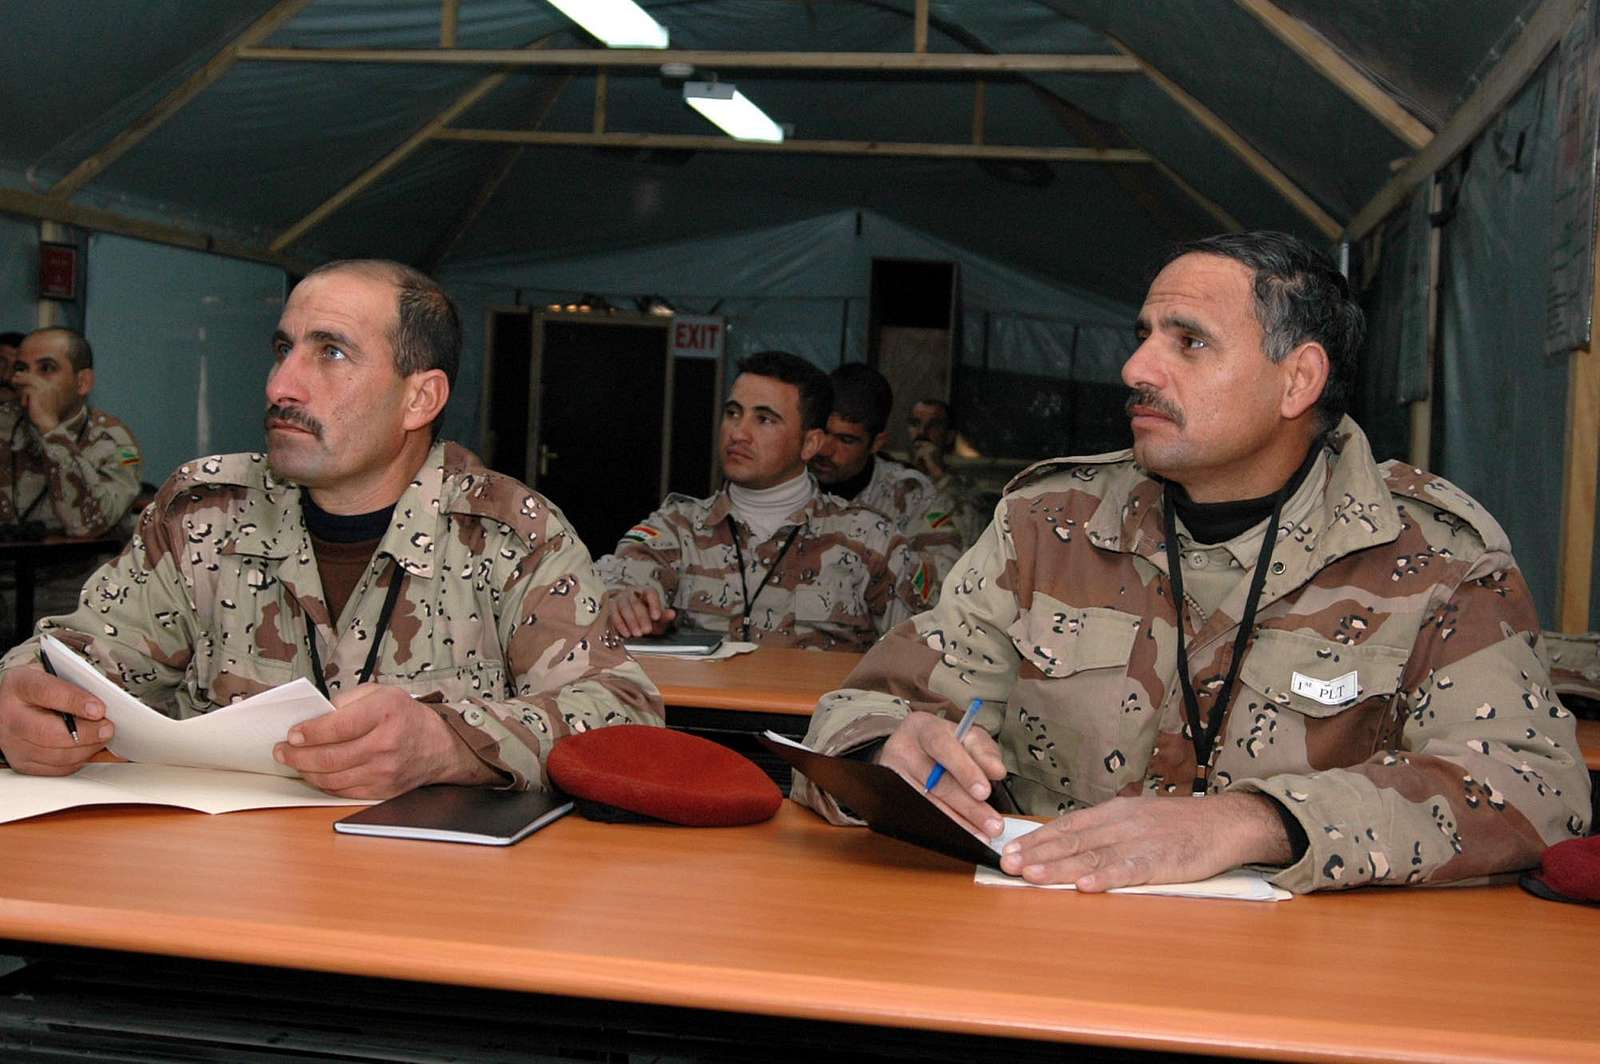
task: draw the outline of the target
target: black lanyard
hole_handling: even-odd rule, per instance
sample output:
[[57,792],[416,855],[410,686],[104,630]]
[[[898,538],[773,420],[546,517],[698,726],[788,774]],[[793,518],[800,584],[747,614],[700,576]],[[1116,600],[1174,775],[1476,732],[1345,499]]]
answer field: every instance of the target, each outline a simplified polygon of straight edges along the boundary
[[749,594],[740,542],[740,532],[733,515],[729,514],[725,519],[731,536],[739,573],[743,610],[739,626],[738,638],[742,641],[748,638],[749,622],[756,600],[774,576],[801,529],[802,525],[795,525],[753,595]]
[[[49,494],[49,479],[46,473],[46,485],[25,509],[21,509],[17,500],[18,476],[17,459],[18,449],[16,445],[17,433],[28,419],[24,409],[21,419],[14,424],[10,442],[11,458],[11,499],[15,515],[14,524],[23,524],[38,505]],[[84,437],[90,424],[90,413],[86,408],[84,420],[75,438],[75,443],[81,448]]]
[[[369,682],[374,672],[383,640],[398,600],[400,588],[406,574],[396,561],[393,576],[382,607],[366,661],[358,677],[358,685]],[[316,626],[306,614],[306,637],[313,682],[325,698],[329,696],[322,665],[316,642]]]
[[1208,722],[1202,728],[1198,700],[1189,674],[1185,630],[1185,606],[1174,504],[1175,485],[1168,481],[1163,492],[1164,533],[1169,575],[1176,612],[1177,646],[1177,666],[1196,762],[1196,773],[1192,788],[1193,796],[1203,797],[1206,793],[1212,751],[1222,725],[1241,666],[1245,648],[1251,634],[1263,589],[1267,570],[1275,545],[1282,509],[1291,489],[1301,478],[1293,477],[1277,493],[1247,594],[1244,610],[1233,645],[1233,653],[1225,683],[1216,695]]

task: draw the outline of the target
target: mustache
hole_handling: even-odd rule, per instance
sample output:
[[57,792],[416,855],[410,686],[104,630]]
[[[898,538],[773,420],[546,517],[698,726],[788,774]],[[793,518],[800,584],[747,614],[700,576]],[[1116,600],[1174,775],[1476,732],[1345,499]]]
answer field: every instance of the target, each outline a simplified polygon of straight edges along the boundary
[[298,407],[270,404],[265,413],[264,426],[269,428],[274,421],[279,421],[305,429],[319,439],[323,436],[323,426],[319,421]]
[[1131,416],[1134,407],[1145,407],[1171,419],[1179,428],[1183,428],[1186,420],[1182,410],[1157,392],[1143,388],[1131,389],[1124,405],[1125,413]]

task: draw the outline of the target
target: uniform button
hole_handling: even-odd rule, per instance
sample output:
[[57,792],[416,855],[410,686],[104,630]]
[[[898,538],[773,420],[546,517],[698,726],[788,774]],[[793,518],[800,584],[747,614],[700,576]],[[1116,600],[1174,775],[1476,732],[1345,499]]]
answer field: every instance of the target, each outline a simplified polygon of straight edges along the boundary
[[474,707],[464,711],[463,718],[468,725],[476,727],[483,725],[485,718],[485,714],[481,709]]
[[1207,558],[1205,554],[1200,552],[1193,552],[1190,557],[1190,563],[1193,568],[1200,569],[1205,568],[1207,563]]
[[1270,567],[1270,571],[1275,575],[1280,575],[1284,572],[1286,567],[1284,563],[1280,561],[1274,561]]

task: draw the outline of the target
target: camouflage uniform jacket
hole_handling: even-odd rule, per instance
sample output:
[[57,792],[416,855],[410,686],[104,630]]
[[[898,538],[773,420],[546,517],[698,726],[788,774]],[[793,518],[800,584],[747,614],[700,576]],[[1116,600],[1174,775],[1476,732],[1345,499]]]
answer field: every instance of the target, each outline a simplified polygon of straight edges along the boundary
[[112,415],[85,407],[47,433],[39,433],[18,403],[0,405],[0,437],[10,454],[0,462],[0,524],[41,521],[48,532],[73,536],[99,536],[109,533],[127,513],[139,491],[142,462],[140,448],[126,427]]
[[[1590,784],[1577,752],[1574,719],[1549,690],[1534,605],[1497,522],[1452,484],[1407,466],[1374,464],[1364,434],[1345,418],[1303,506],[1285,511],[1238,685],[1213,752],[1209,789],[1261,792],[1277,800],[1301,823],[1310,843],[1302,859],[1275,875],[1277,884],[1295,890],[1466,879],[1535,865],[1543,847],[1586,830]],[[912,707],[953,716],[975,696],[987,702],[977,721],[997,737],[1018,803],[1032,814],[1055,815],[1124,795],[1188,795],[1196,769],[1176,675],[1176,629],[1164,548],[1161,488],[1123,453],[1040,464],[1012,481],[988,530],[947,583],[940,605],[889,634],[815,713],[807,742],[829,753],[851,750],[888,733]],[[1210,613],[1189,598],[1190,544],[1184,556],[1190,671],[1204,717],[1222,686],[1261,526],[1225,546],[1244,561]],[[794,795],[840,823],[838,806],[799,778]]]
[[[749,527],[733,518],[745,566],[743,586],[755,597],[747,638],[768,645],[862,652],[894,625],[925,607],[933,582],[926,563],[913,557],[904,539],[883,515],[819,492],[766,541],[757,543]],[[731,522],[733,507],[726,489],[707,499],[670,494],[659,509],[627,532],[614,552],[596,563],[608,588],[636,587],[654,590],[678,612],[678,623],[711,631],[736,633],[745,608]],[[756,593],[796,526],[801,529],[769,583]]]
[[851,502],[888,516],[907,539],[912,551],[928,564],[936,581],[930,601],[937,601],[937,589],[969,543],[962,533],[957,504],[948,495],[937,489],[927,475],[878,453],[873,456],[873,471],[867,484]]
[[[389,583],[401,569],[405,579],[373,678],[431,705],[480,759],[520,787],[544,787],[542,764],[551,743],[565,734],[619,722],[660,723],[661,703],[655,689],[600,618],[602,589],[585,548],[546,499],[515,481],[486,469],[459,445],[438,443],[396,505],[390,526],[334,628],[301,512],[300,488],[274,478],[261,454],[235,454],[194,460],[178,469],[144,513],[130,546],[92,577],[78,611],[40,624],[77,648],[134,696],[175,718],[192,716],[310,673],[306,624],[313,623],[330,693],[357,682]],[[6,654],[0,668],[35,659],[35,639]]]

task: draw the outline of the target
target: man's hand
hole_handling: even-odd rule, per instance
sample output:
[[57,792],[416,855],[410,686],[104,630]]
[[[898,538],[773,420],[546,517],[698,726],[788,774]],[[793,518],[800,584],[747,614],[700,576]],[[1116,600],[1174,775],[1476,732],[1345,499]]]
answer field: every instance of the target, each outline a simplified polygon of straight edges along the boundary
[[397,689],[370,682],[338,694],[333,700],[335,711],[291,727],[287,741],[274,747],[274,758],[297,771],[316,788],[338,797],[386,799],[428,783],[477,784],[496,782],[499,777],[468,749],[436,712]]
[[71,406],[77,394],[69,392],[65,397],[55,397],[48,389],[23,385],[18,391],[18,397],[25,413],[41,435],[47,434],[59,425],[66,408]]
[[670,627],[676,616],[676,611],[664,605],[654,589],[623,588],[611,593],[607,603],[611,624],[626,638],[662,635]]
[[1200,880],[1247,863],[1286,864],[1292,855],[1283,824],[1266,797],[1241,792],[1204,797],[1120,797],[1091,808],[1067,814],[1006,845],[1001,860],[1002,870],[1033,883],[1074,883],[1080,891],[1097,892],[1119,887]]
[[[105,706],[79,687],[46,673],[38,666],[24,665],[7,670],[0,682],[0,750],[10,767],[23,774],[61,776],[70,774],[103,749],[115,729],[105,718]],[[79,739],[74,740],[62,713],[75,717]]]
[[920,711],[909,714],[888,738],[876,759],[901,775],[921,791],[935,763],[944,765],[944,773],[929,796],[951,816],[976,835],[988,838],[999,836],[1004,828],[1003,818],[986,802],[991,790],[990,780],[1003,780],[1007,774],[998,748],[990,735],[978,728],[971,728],[959,742],[955,737],[956,724],[946,718]]
[[931,441],[922,439],[912,440],[911,449],[911,458],[913,467],[927,475],[936,482],[947,474],[943,461],[944,457],[939,447]]

